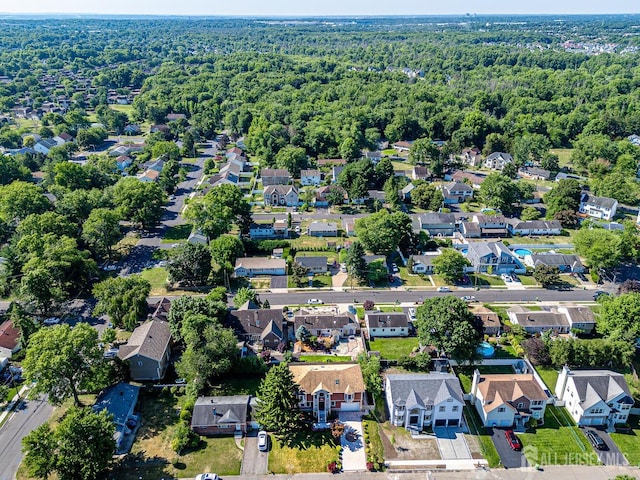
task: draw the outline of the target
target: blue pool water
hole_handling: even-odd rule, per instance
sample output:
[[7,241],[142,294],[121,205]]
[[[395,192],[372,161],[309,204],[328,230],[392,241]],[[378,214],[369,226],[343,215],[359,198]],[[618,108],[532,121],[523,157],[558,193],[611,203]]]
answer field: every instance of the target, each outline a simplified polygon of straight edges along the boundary
[[468,252],[468,248],[464,248],[459,251],[464,255],[466,255]]
[[520,257],[524,257],[532,254],[531,250],[523,248],[516,248],[514,251],[515,254]]
[[478,347],[478,351],[482,356],[484,358],[490,358],[494,356],[495,354],[495,350],[493,346],[487,342],[481,342],[479,346]]

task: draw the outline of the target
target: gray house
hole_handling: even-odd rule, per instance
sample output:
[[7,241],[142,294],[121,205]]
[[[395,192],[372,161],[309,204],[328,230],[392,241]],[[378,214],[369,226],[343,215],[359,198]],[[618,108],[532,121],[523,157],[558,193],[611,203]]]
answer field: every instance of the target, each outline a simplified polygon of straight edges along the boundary
[[309,274],[323,274],[327,272],[327,264],[328,260],[326,256],[317,256],[319,257],[311,256],[297,256],[294,261],[301,266],[308,269]]
[[312,236],[321,237],[336,237],[338,230],[337,224],[333,222],[323,222],[313,221],[308,227],[308,235]]
[[285,322],[282,309],[262,309],[248,301],[237,310],[233,310],[228,313],[226,325],[234,330],[234,334],[241,340],[247,342],[260,345],[265,348],[274,349],[285,339],[284,331],[285,327]]
[[138,417],[134,414],[134,410],[137,404],[139,392],[139,387],[126,383],[119,383],[103,390],[97,398],[92,408],[96,413],[106,409],[108,414],[112,415],[112,420],[115,426],[116,454],[127,453],[121,450],[124,437],[133,433],[130,427],[134,426],[131,421],[137,422]]
[[524,272],[526,269],[522,262],[501,242],[492,242],[481,241],[477,242],[469,242],[468,247],[467,259],[471,262],[470,271],[479,272],[487,272],[490,270],[495,274],[518,272]]
[[459,426],[461,422],[464,403],[464,398],[458,378],[454,375],[447,373],[431,373],[427,374],[395,374],[387,375],[385,386],[385,395],[390,414],[390,420],[393,425],[402,426],[407,429],[421,431],[427,427],[438,426]]
[[194,405],[191,424],[192,430],[199,435],[209,436],[210,435],[218,435],[233,434],[236,432],[246,433],[250,409],[250,401],[251,397],[248,395],[237,395],[235,396],[205,397],[199,397]]
[[126,345],[121,346],[118,352],[118,358],[129,363],[131,378],[136,381],[149,380],[158,380],[163,378],[170,360],[171,350],[170,345],[171,335],[168,323],[163,321],[154,319],[144,323],[134,330]]
[[365,313],[365,322],[369,336],[369,338],[382,337],[405,337],[409,335],[409,319],[407,313],[403,312],[387,312],[369,311]]
[[554,266],[558,268],[561,273],[582,273],[586,270],[578,255],[573,254],[543,253],[533,253],[529,258],[525,256],[525,262],[536,269],[539,265]]
[[432,236],[452,236],[456,230],[456,222],[454,214],[432,213],[425,213],[413,218],[413,231],[417,233],[423,230],[430,234]]

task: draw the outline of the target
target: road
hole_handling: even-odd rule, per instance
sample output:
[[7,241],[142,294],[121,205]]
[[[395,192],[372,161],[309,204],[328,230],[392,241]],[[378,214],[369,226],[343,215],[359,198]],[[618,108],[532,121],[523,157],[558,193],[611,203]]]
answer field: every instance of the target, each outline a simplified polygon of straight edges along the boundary
[[37,400],[27,400],[10,416],[8,421],[0,428],[0,480],[13,480],[20,464],[22,460],[22,439],[35,428],[46,422],[54,409],[44,398]]

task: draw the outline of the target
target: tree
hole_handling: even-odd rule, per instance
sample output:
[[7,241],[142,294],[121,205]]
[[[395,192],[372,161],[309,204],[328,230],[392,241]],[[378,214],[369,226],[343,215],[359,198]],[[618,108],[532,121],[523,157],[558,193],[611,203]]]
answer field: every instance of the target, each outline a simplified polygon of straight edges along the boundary
[[381,371],[380,358],[374,355],[370,356],[365,352],[358,355],[357,360],[361,367],[363,378],[365,382],[366,390],[374,395],[379,395],[382,391],[382,378],[380,374]]
[[552,172],[557,172],[560,168],[558,155],[549,152],[545,153],[540,161],[541,168],[548,170]]
[[52,205],[48,199],[44,196],[41,188],[31,183],[20,181],[15,181],[10,184],[0,186],[0,218],[7,223],[18,223],[31,214],[41,214],[51,209]]
[[388,157],[384,157],[377,164],[374,169],[376,180],[376,185],[379,187],[385,184],[388,179],[393,178],[395,174],[392,162]]
[[583,228],[578,231],[574,237],[574,245],[577,254],[585,258],[589,267],[596,270],[603,268],[608,268],[616,266],[619,262],[620,248],[619,250],[620,238],[615,233],[601,228]]
[[389,275],[389,271],[386,265],[384,260],[379,260],[371,262],[368,266],[367,277],[370,282],[377,283],[386,282]]
[[91,211],[88,218],[83,224],[82,235],[83,240],[98,254],[111,258],[112,248],[118,241],[122,235],[120,227],[120,218],[117,212],[106,208],[99,208]]
[[54,304],[61,302],[65,299],[64,293],[60,287],[55,284],[55,280],[51,272],[44,268],[29,269],[26,274],[22,277],[20,288],[20,293],[23,299],[30,303],[34,304],[36,309],[42,313],[46,313],[50,311]]
[[434,345],[440,353],[444,352],[452,358],[462,362],[471,362],[479,358],[478,346],[483,337],[482,330],[482,324],[469,310],[465,302],[457,297],[449,296],[427,299],[417,310],[415,324],[421,345]]
[[444,199],[442,192],[433,185],[428,183],[421,183],[411,191],[411,202],[418,207],[426,210],[437,211],[442,207]]
[[100,145],[107,139],[108,135],[106,131],[102,128],[98,127],[94,127],[90,128],[82,129],[77,132],[76,139],[77,144],[81,147],[86,148],[94,148]]
[[523,208],[520,215],[520,219],[523,221],[530,221],[539,219],[541,215],[540,211],[534,207],[528,206]]
[[113,202],[122,218],[139,225],[143,228],[148,228],[157,224],[160,220],[164,211],[163,207],[166,202],[165,194],[157,183],[142,182],[133,177],[124,177],[115,184],[112,191],[113,197]]
[[303,325],[300,325],[297,330],[296,329],[295,336],[296,340],[304,344],[308,343],[311,336],[311,334],[307,328]]
[[484,203],[489,207],[503,211],[509,212],[513,209],[513,205],[518,199],[520,193],[518,189],[518,185],[508,178],[498,173],[492,173],[485,178],[480,188],[480,195]]
[[506,177],[511,179],[515,179],[517,177],[518,169],[517,164],[516,166],[515,162],[510,162],[505,165],[502,171],[502,175]]
[[96,413],[90,408],[71,408],[62,419],[56,429],[52,430],[49,424],[42,425],[26,436],[23,440],[23,451],[25,455],[25,463],[31,475],[47,478],[51,473],[56,472],[59,480],[91,480],[100,477],[110,464],[116,447],[114,436],[115,432],[115,425],[105,410]]
[[292,374],[287,364],[283,362],[272,367],[260,384],[258,391],[258,401],[254,411],[256,420],[266,431],[271,431],[280,436],[292,436],[300,431],[302,424],[302,414],[299,407],[299,387],[295,382]]
[[151,148],[151,154],[153,158],[158,158],[163,157],[167,160],[172,161],[179,161],[181,157],[179,148],[175,142],[167,141],[157,141]]
[[574,210],[560,210],[553,215],[553,220],[558,220],[563,228],[574,228],[578,226],[579,220],[577,214]]
[[285,146],[276,154],[275,159],[276,166],[279,168],[285,169],[289,171],[293,178],[299,178],[301,170],[307,168],[307,154],[303,148],[291,146]]
[[30,338],[39,328],[39,326],[32,316],[28,315],[22,306],[16,302],[11,302],[7,311],[7,315],[13,324],[15,328],[18,328],[20,332],[20,345],[22,349],[26,349],[28,347]]
[[27,181],[31,178],[31,172],[13,156],[7,156],[0,154],[0,185],[7,185],[16,180]]
[[240,287],[236,293],[233,300],[234,306],[235,308],[239,308],[247,302],[249,301],[255,303],[257,302],[257,292],[253,289],[245,287]]
[[577,211],[579,207],[581,194],[582,190],[578,181],[571,179],[561,179],[550,191],[546,192],[543,198],[547,209],[547,217],[552,219],[557,212],[565,210]]
[[295,261],[290,263],[290,273],[292,281],[296,286],[301,287],[305,285],[307,277],[309,273],[309,268],[306,267]]
[[91,186],[91,181],[85,169],[81,165],[71,162],[64,162],[53,165],[53,175],[55,184],[70,190],[89,189]]
[[535,268],[533,275],[534,279],[540,284],[544,287],[556,284],[560,282],[560,269],[556,266],[552,266],[541,264]]
[[250,206],[244,198],[242,191],[237,186],[230,184],[224,184],[213,188],[204,196],[194,200],[186,210],[185,216],[195,222],[196,227],[211,239],[215,239],[221,235],[229,232],[235,223],[242,232],[246,232],[251,221]]
[[440,156],[440,153],[437,146],[432,141],[430,138],[422,138],[415,141],[412,145],[409,154],[409,161],[412,165],[429,163]]
[[347,271],[352,277],[358,281],[364,280],[367,272],[367,264],[364,258],[365,251],[360,242],[355,240],[347,251],[345,262]]
[[396,212],[391,214],[384,209],[367,217],[361,218],[356,220],[355,225],[356,234],[365,249],[376,254],[386,254],[390,253],[403,244],[406,245],[411,243],[413,234],[411,223],[411,218],[406,214],[402,212]]
[[226,304],[216,300],[203,297],[181,296],[172,301],[168,317],[169,326],[173,337],[176,341],[182,340],[182,325],[185,318],[191,314],[200,314],[212,319],[216,319],[220,324],[227,312]]
[[432,262],[435,273],[443,277],[447,283],[452,283],[463,277],[465,267],[471,266],[470,262],[461,253],[454,249],[443,249],[442,253],[434,258]]
[[595,179],[591,181],[593,193],[596,195],[613,198],[624,204],[631,205],[636,205],[640,194],[640,190],[635,181],[635,176],[631,177],[626,173],[617,171],[613,171],[604,176],[601,180]]
[[628,279],[623,282],[618,288],[618,294],[621,295],[629,293],[640,293],[640,281],[636,280]]
[[551,145],[547,137],[540,134],[527,134],[522,136],[518,136],[514,141],[512,147],[514,160],[518,166],[523,166],[529,164],[539,164],[550,149]]
[[598,332],[611,339],[616,340],[626,340],[630,342],[635,342],[637,338],[640,338],[640,322],[637,321],[640,316],[640,293],[627,293],[616,297],[606,296],[602,295],[602,303],[600,313],[596,327]]
[[205,245],[198,243],[188,243],[178,246],[170,256],[167,266],[170,281],[192,286],[201,285],[205,285],[211,271],[211,265],[212,257],[209,248]]
[[527,355],[527,357],[533,365],[548,365],[551,361],[548,348],[545,342],[540,337],[532,337],[522,342],[522,346]]
[[93,390],[104,386],[105,363],[102,350],[98,345],[98,332],[86,323],[79,323],[73,328],[65,324],[49,328],[42,328],[31,336],[23,364],[25,378],[34,383],[32,389],[33,393],[44,393],[49,396],[49,400],[53,405],[58,405],[71,396],[76,406],[81,406],[79,395],[80,391]]
[[145,317],[148,309],[147,298],[150,292],[151,286],[148,281],[137,275],[110,278],[96,284],[93,289],[93,294],[98,301],[94,310],[94,315],[108,315],[115,326],[132,331],[137,325],[140,319]]
[[631,220],[626,220],[622,222],[625,229],[617,232],[620,239],[620,257],[631,260],[637,260],[640,256],[640,232],[637,227],[635,222]]
[[213,240],[209,244],[212,260],[216,262],[219,266],[230,272],[232,271],[237,258],[244,256],[244,246],[241,240],[237,236],[227,235],[223,235]]

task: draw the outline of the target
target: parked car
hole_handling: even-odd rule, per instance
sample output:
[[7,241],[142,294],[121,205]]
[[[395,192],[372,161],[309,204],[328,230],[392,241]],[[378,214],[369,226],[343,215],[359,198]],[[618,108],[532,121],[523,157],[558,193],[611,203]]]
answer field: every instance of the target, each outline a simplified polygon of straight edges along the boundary
[[214,473],[204,473],[196,475],[195,480],[219,480],[218,474]]
[[472,302],[476,301],[476,297],[474,296],[464,296],[460,298],[466,302]]
[[599,450],[603,450],[607,449],[607,446],[603,439],[594,431],[590,430],[586,432],[586,435],[590,442],[595,448]]
[[511,449],[515,450],[516,451],[520,451],[522,448],[522,443],[512,430],[506,430],[505,433],[505,437]]
[[311,305],[316,304],[320,305],[324,303],[323,301],[319,299],[312,298],[308,300],[307,303]]
[[449,287],[443,286],[437,288],[437,292],[449,292],[451,291]]
[[258,434],[258,450],[264,452],[268,450],[268,436],[266,431],[260,431]]
[[391,266],[393,273],[397,273],[399,272],[399,268],[394,262]]
[[608,293],[604,291],[599,290],[595,292],[594,292],[593,296],[594,300],[596,300],[600,297],[604,295],[609,295]]
[[415,308],[411,307],[408,312],[411,320],[415,320],[416,318],[416,312]]
[[356,315],[357,311],[354,305],[348,305],[347,308],[348,313]]
[[48,326],[55,325],[59,324],[61,320],[59,317],[49,317],[43,321],[43,324]]
[[114,358],[117,356],[119,349],[117,348],[111,348],[104,352],[103,357],[108,359],[113,358]]

